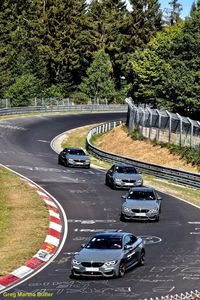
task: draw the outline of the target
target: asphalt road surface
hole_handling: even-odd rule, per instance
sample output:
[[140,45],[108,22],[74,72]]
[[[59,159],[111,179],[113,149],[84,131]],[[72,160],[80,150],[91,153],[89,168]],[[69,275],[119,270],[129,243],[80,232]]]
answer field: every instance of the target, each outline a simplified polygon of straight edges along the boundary
[[[114,191],[105,185],[105,172],[94,168],[88,170],[68,168],[57,164],[57,155],[50,147],[51,140],[57,135],[67,130],[81,126],[116,119],[125,118],[125,113],[92,113],[94,114],[61,115],[49,115],[0,120],[0,162],[34,181],[44,188],[56,198],[64,209],[68,222],[68,231],[67,238],[61,252],[51,264],[26,281],[9,290],[10,295],[0,295],[0,299],[11,299],[20,291],[27,293],[27,297],[20,297],[16,299],[24,299],[81,300],[100,299],[98,300],[123,299],[149,299],[199,289],[200,285],[200,216],[199,209],[193,206],[167,195],[162,194],[162,213],[160,222],[121,222],[119,217],[121,204],[121,196],[126,193],[120,190]],[[146,259],[145,266],[134,268],[126,273],[124,277],[119,279],[85,279],[75,280],[70,278],[70,262],[73,254],[79,250],[81,245],[97,232],[108,229],[121,229],[142,236],[146,244]],[[33,296],[37,293],[37,297]]]

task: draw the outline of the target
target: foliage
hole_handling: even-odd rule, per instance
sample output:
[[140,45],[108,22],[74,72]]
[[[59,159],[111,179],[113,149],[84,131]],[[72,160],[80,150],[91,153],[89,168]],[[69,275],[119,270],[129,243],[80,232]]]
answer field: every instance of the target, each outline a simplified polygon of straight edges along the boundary
[[84,80],[80,87],[82,92],[86,94],[90,97],[90,99],[95,101],[95,103],[99,103],[100,98],[101,99],[108,99],[108,102],[109,101],[114,98],[115,94],[114,84],[111,76],[112,74],[112,65],[108,54],[105,53],[104,49],[101,49],[95,53],[93,62],[89,68],[87,70],[87,76]]
[[31,74],[26,74],[18,77],[14,83],[10,86],[5,94],[6,98],[10,99],[11,103],[11,106],[19,106],[21,105],[26,106],[30,105],[30,99],[35,97],[39,95],[40,93],[40,88],[39,81]]

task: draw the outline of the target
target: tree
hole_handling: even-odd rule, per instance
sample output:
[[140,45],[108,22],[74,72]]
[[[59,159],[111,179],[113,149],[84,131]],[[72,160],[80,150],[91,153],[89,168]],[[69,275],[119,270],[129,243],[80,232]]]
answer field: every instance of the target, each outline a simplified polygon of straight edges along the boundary
[[130,38],[128,46],[129,48],[129,53],[133,52],[137,49],[144,48],[145,45],[155,36],[156,32],[162,29],[162,13],[160,9],[160,5],[158,0],[130,0],[130,2],[132,9],[130,13],[129,26],[129,32]]
[[93,0],[89,7],[89,14],[91,17],[93,25],[93,31],[94,43],[97,49],[104,48],[106,53],[108,53],[110,57],[113,69],[113,74],[115,82],[115,85],[118,90],[121,88],[121,77],[124,72],[124,66],[127,61],[127,47],[126,47],[128,39],[127,29],[128,17],[128,12],[125,1],[121,0]]
[[98,104],[100,100],[102,100],[106,99],[110,102],[115,96],[115,92],[114,85],[113,81],[111,77],[112,71],[112,65],[108,54],[105,53],[104,49],[101,49],[94,54],[94,59],[91,65],[87,70],[87,76],[84,80],[80,87],[81,92],[85,93],[86,94],[93,100]]
[[168,78],[170,78],[172,70],[174,71],[170,63],[170,61],[173,57],[172,47],[175,41],[182,30],[182,23],[180,23],[171,27],[166,27],[163,32],[158,32],[155,38],[151,40],[144,50],[136,51],[132,56],[130,60],[130,66],[131,72],[130,76],[132,84],[132,89],[131,94],[135,102],[142,103],[150,104],[154,107],[164,107],[167,109],[172,109],[173,105],[172,99],[169,96],[169,82]]
[[12,106],[16,107],[17,106],[27,106],[31,104],[32,99],[40,94],[40,88],[39,81],[31,74],[26,74],[18,77],[15,81],[8,89],[5,93],[5,97],[9,99]]
[[169,20],[171,25],[175,24],[176,23],[180,20],[180,14],[182,10],[182,5],[177,1],[179,0],[172,0],[169,2],[170,8],[171,6]]

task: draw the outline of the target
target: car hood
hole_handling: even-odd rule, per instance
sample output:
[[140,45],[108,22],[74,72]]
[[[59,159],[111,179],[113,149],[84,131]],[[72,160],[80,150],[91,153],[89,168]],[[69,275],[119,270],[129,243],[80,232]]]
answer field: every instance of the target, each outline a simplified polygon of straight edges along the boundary
[[114,176],[115,179],[120,179],[133,180],[137,180],[141,179],[141,176],[138,174],[133,174],[135,173],[131,174],[119,173],[115,173]]
[[157,200],[131,200],[127,199],[123,204],[123,206],[134,209],[149,209],[158,208],[159,206],[159,204]]
[[79,253],[75,255],[75,259],[82,262],[92,262],[90,261],[97,262],[105,262],[111,260],[116,260],[120,259],[122,251],[122,249],[114,249],[110,250],[100,249],[89,249],[83,248]]
[[89,157],[86,155],[72,155],[68,154],[67,157],[68,158],[76,160],[89,160]]

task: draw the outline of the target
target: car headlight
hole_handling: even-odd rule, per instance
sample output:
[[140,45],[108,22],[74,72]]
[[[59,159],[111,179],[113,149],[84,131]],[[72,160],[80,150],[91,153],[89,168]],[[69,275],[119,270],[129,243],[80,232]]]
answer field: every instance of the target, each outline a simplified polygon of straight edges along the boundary
[[118,262],[115,260],[111,261],[108,261],[103,264],[106,266],[113,266]]
[[123,207],[123,211],[126,212],[131,212],[132,211],[131,208],[125,207]]
[[115,183],[119,184],[123,181],[120,179],[116,178],[114,179]]
[[84,162],[89,163],[90,163],[90,160],[88,159]]
[[78,261],[79,260],[73,259],[72,261],[72,265],[80,265],[82,263]]
[[149,213],[157,213],[158,212],[158,208],[154,208],[150,210],[149,209]]
[[143,179],[139,179],[137,180],[136,181],[137,184],[142,184],[143,183]]
[[73,159],[69,158],[68,161],[69,163],[73,163],[75,161]]

